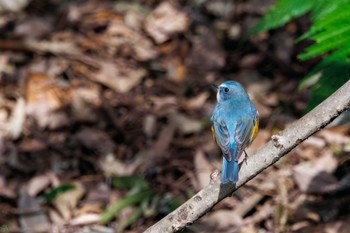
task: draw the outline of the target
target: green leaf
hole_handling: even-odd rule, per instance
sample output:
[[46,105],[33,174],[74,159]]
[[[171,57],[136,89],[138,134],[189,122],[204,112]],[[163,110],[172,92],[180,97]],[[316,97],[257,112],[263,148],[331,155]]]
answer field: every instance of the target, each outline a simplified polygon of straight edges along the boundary
[[343,33],[348,33],[350,30],[350,20],[349,22],[342,24],[335,25],[330,28],[328,28],[328,30],[321,32],[311,37],[310,38],[314,40],[318,43],[321,43],[334,38],[337,37],[341,37],[345,34]]
[[113,219],[115,217],[120,213],[120,211],[129,206],[131,206],[135,204],[140,203],[144,201],[148,201],[152,196],[155,193],[151,190],[146,190],[148,191],[139,192],[128,196],[116,202],[103,213],[101,217],[101,221],[102,223],[106,223]]
[[311,87],[311,100],[308,106],[308,111],[325,99],[344,83],[350,79],[350,0],[332,0],[312,1],[308,0],[302,1],[278,0],[276,4],[270,8],[270,9],[253,31],[254,32],[271,29],[283,25],[291,19],[302,15],[308,12],[311,12],[312,25],[310,29],[296,40],[296,42],[306,39],[315,41],[311,46],[307,47],[303,53],[298,56],[300,60],[305,60],[323,55],[323,59],[318,63],[300,83],[299,88],[307,86]]
[[341,35],[333,38],[331,38],[321,43],[316,43],[309,47],[308,47],[304,53],[299,55],[299,59],[304,60],[316,57],[330,51],[345,48],[342,46],[346,46],[346,47],[350,45],[350,31],[346,32]]
[[262,31],[273,29],[283,25],[288,22],[292,19],[302,15],[306,13],[311,10],[313,6],[318,2],[314,0],[278,0],[276,4],[270,7],[267,13],[260,21],[252,30],[251,33],[256,33]]
[[321,73],[321,75],[317,83],[311,87],[311,100],[308,106],[307,111],[311,110],[324,100],[340,87],[346,82],[350,79],[350,62],[331,62],[326,66],[318,67]]
[[60,194],[66,192],[75,188],[75,186],[71,184],[61,184],[61,185],[55,188],[54,188],[49,192],[43,195],[44,200],[48,201],[46,202],[51,202]]
[[118,177],[113,177],[112,180],[113,185],[117,188],[122,189],[128,189],[137,188],[142,190],[147,189],[148,189],[149,185],[148,183],[143,177],[139,176],[120,176]]

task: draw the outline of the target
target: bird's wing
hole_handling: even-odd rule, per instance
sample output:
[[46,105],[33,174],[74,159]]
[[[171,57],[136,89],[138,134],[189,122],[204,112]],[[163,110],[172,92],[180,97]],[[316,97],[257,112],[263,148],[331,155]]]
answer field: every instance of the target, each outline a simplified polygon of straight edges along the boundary
[[225,123],[224,122],[220,122],[215,119],[213,119],[213,123],[212,130],[213,135],[225,158],[229,161],[233,160],[232,159],[232,157],[230,153],[230,137],[228,129]]
[[248,116],[242,118],[238,121],[234,131],[234,137],[236,145],[236,154],[232,156],[237,160],[238,160],[244,149],[248,146],[251,141],[255,126],[255,118],[253,118]]

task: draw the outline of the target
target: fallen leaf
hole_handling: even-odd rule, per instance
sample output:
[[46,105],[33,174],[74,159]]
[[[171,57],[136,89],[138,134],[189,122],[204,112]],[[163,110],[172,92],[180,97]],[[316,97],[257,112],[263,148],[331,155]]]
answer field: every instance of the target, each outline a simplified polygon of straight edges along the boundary
[[61,193],[54,199],[53,204],[65,220],[70,220],[73,215],[78,203],[83,196],[85,192],[85,189],[83,185],[79,182],[73,182],[72,185],[74,185],[74,189]]
[[6,135],[10,138],[14,140],[19,138],[22,132],[22,128],[24,123],[26,114],[25,109],[25,102],[24,98],[19,97],[17,101],[15,106],[13,110],[9,120],[8,125],[6,132]]
[[167,59],[166,58],[163,62],[163,65],[165,68],[167,72],[167,77],[171,80],[178,83],[184,81],[187,74],[187,68],[180,57],[171,57]]
[[188,134],[198,132],[202,130],[203,126],[203,124],[198,120],[192,119],[187,116],[183,114],[178,113],[174,113],[169,116],[169,118],[170,122],[178,129],[180,133],[184,134]]
[[76,133],[74,138],[78,141],[77,142],[85,148],[102,155],[106,155],[111,153],[113,152],[115,148],[115,144],[107,133],[96,128],[83,128],[83,129]]
[[340,145],[346,144],[350,142],[350,137],[344,134],[345,133],[340,133],[332,131],[333,130],[323,129],[325,130],[320,131],[317,135],[325,139],[326,141],[327,142],[331,144]]
[[44,175],[39,175],[32,178],[31,179],[28,184],[27,191],[28,194],[33,197],[37,196],[37,194],[41,192],[50,185],[51,181],[51,178],[46,174],[42,174]]
[[236,214],[233,210],[218,210],[214,212],[203,217],[203,221],[211,224],[214,225],[220,229],[225,229],[239,225],[242,223],[242,218]]
[[[1,175],[0,176],[0,195],[6,197],[12,198],[16,198],[16,194],[15,190],[7,185],[6,179]],[[0,146],[1,148],[1,144]]]
[[215,0],[213,1],[209,1],[203,2],[204,4],[205,9],[212,14],[219,17],[220,18],[226,18],[230,17],[233,13],[234,9],[235,9],[236,5],[235,3],[231,1],[221,0]]
[[51,79],[44,73],[34,73],[29,75],[26,93],[26,102],[27,100],[26,110],[28,115],[33,117],[42,128],[47,127],[54,129],[67,125],[69,121],[68,117],[65,112],[59,110],[63,107],[63,103],[68,99],[69,99],[70,93],[69,91],[62,89],[55,85],[55,82]]
[[117,176],[128,176],[132,175],[135,171],[137,167],[138,167],[144,162],[142,157],[140,157],[131,163],[127,164],[121,160],[116,158],[113,154],[109,154],[99,161],[99,164],[101,168],[101,169],[106,177]]
[[92,80],[100,83],[106,86],[119,93],[125,93],[129,91],[134,87],[140,83],[141,79],[145,76],[146,72],[145,70],[138,67],[133,67],[125,62],[97,61],[100,68],[98,72],[89,73],[88,77]]
[[127,57],[130,55],[136,59],[134,60],[143,61],[147,61],[153,59],[157,56],[157,52],[155,49],[151,40],[141,34],[135,30],[129,27],[123,23],[119,21],[112,21],[109,26],[107,30],[107,35],[103,34],[103,38],[100,40],[104,41],[105,45],[109,47],[115,51],[111,52],[120,56],[120,55]]
[[149,97],[149,99],[151,102],[153,106],[153,110],[156,114],[157,112],[157,116],[166,116],[175,111],[176,109],[177,111],[178,103],[178,99],[173,96],[166,96],[162,97],[153,96]]
[[244,216],[250,211],[256,207],[261,200],[265,197],[263,194],[259,193],[255,193],[250,196],[245,198],[243,201],[239,203],[235,206],[234,211],[235,214],[243,219]]
[[151,157],[150,161],[155,161],[152,159],[156,159],[160,156],[165,156],[171,143],[175,133],[175,126],[172,124],[168,124],[170,125],[165,126],[160,132],[157,139],[152,148],[150,152],[151,156],[150,159]]
[[320,158],[315,161],[300,164],[293,169],[293,176],[300,190],[307,193],[317,193],[322,192],[322,190],[325,186],[336,183],[335,177],[331,173],[337,168],[337,161],[328,149]]
[[89,122],[94,122],[92,121],[96,120],[96,115],[94,110],[91,105],[84,100],[79,91],[79,89],[77,89],[72,92],[72,103],[71,108],[72,106],[72,112],[74,116],[74,118],[78,121]]
[[19,145],[19,151],[24,152],[35,152],[42,151],[46,149],[47,149],[48,145],[45,143],[37,139],[32,139],[28,138],[28,139],[22,141]]
[[145,116],[143,124],[143,130],[144,132],[149,138],[154,136],[156,129],[156,117],[154,115],[150,115],[150,114],[146,116]]
[[58,55],[80,55],[80,51],[79,50],[73,42],[69,41],[41,41],[30,39],[25,39],[27,40],[23,41],[23,46],[25,49],[39,53],[50,53]]
[[255,53],[253,54],[248,54],[242,57],[239,62],[239,66],[246,69],[249,68],[251,69],[256,68],[259,63],[261,63],[264,58],[261,53]]
[[84,214],[72,219],[70,222],[71,225],[85,225],[89,224],[98,223],[100,221],[101,217],[101,215],[100,214],[88,213],[86,214]]
[[31,1],[29,0],[1,0],[0,3],[0,13],[9,12],[16,12],[21,10]]
[[[6,134],[7,129],[8,127],[9,115],[10,115],[6,109],[2,108],[0,108],[0,138],[4,137]],[[4,149],[0,147],[0,152]],[[2,154],[1,152],[0,155]]]
[[145,24],[145,30],[155,41],[158,44],[162,43],[168,40],[172,35],[186,31],[189,25],[189,19],[187,15],[183,12],[176,9],[171,3],[166,1],[161,3],[151,14],[146,17]]
[[213,166],[212,165],[205,156],[205,154],[201,151],[200,150],[196,152],[194,156],[194,165],[197,178],[199,186],[198,185],[197,190],[201,190],[202,189],[210,183],[210,175],[213,170]]
[[[246,152],[248,155],[248,156],[253,154],[264,145],[265,145],[268,140],[269,140],[271,136],[271,132],[265,129],[260,129],[255,139],[252,143],[247,149],[246,147]],[[240,159],[240,161],[244,159],[244,156],[241,156]]]
[[52,20],[48,19],[44,20],[42,18],[33,16],[35,17],[28,17],[23,21],[18,24],[15,29],[14,34],[19,37],[30,39],[36,39],[41,38],[48,34],[52,29]]
[[191,69],[203,71],[211,71],[220,69],[225,66],[226,60],[226,56],[225,52],[215,37],[211,34],[206,34],[208,35],[203,36],[199,39],[193,42],[193,47],[189,55],[186,59],[186,63]]
[[191,109],[201,109],[209,97],[210,96],[208,92],[204,92],[192,98],[188,99],[182,103],[184,104],[186,108]]

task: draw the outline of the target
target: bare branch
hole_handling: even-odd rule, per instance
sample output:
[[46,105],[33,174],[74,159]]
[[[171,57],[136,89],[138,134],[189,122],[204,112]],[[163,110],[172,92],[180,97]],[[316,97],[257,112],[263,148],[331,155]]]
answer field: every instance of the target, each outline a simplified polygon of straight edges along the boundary
[[235,188],[233,185],[220,185],[220,181],[217,177],[212,179],[211,183],[182,205],[171,213],[145,231],[147,233],[164,233],[177,231],[183,228],[197,220],[212,208],[216,204],[224,198],[232,194],[237,189],[253,178],[265,169],[275,163],[295,147],[310,136],[324,127],[337,117],[342,112],[350,108],[350,80],[332,95],[313,110],[281,132],[277,135],[273,135],[267,144],[255,154],[248,158],[247,163],[243,163],[239,173],[240,179]]

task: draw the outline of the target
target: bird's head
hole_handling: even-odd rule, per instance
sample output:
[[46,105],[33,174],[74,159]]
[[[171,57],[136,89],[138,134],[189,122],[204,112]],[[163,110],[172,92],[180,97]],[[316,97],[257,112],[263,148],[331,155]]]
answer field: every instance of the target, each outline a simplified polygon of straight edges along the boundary
[[243,86],[239,83],[234,81],[227,81],[215,87],[217,87],[217,100],[219,103],[227,100],[236,99],[249,99],[249,97],[246,91]]

